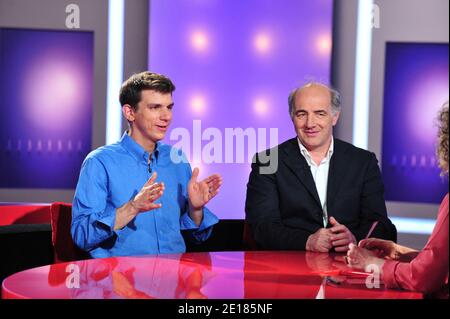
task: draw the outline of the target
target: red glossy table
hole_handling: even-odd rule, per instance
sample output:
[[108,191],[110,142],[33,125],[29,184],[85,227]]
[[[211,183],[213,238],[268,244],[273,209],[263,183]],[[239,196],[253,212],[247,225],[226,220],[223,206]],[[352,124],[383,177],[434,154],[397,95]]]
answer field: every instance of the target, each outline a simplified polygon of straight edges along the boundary
[[50,223],[50,204],[44,203],[18,203],[0,202],[0,226],[3,226],[15,224],[37,224]]
[[222,252],[155,255],[132,257],[120,257],[88,260],[44,266],[20,272],[10,276],[3,281],[2,290],[2,298],[93,298],[104,299],[127,298],[154,298],[177,299],[193,298],[236,299],[351,298],[377,299],[404,298],[423,298],[420,293],[386,289],[382,284],[377,288],[367,288],[366,283],[366,275],[352,272],[342,261],[342,256],[319,253],[288,251],[248,251],[246,252]]

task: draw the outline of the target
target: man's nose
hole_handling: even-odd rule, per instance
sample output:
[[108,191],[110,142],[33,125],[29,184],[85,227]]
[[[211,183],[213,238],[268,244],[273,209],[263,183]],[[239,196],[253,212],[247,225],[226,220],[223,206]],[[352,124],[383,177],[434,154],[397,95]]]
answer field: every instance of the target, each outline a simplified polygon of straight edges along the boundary
[[167,108],[163,108],[160,114],[160,116],[161,120],[165,120],[167,121],[171,119],[171,115],[172,115],[170,110]]
[[306,127],[310,128],[315,126],[315,120],[313,116],[308,116],[306,120]]

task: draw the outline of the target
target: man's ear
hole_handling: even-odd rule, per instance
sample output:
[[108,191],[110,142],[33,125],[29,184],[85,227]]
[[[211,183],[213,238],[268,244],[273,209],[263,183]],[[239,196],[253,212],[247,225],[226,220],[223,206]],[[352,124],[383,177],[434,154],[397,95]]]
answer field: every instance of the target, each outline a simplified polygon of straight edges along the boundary
[[122,106],[122,111],[124,116],[127,120],[129,122],[133,122],[135,118],[135,115],[134,110],[131,105],[127,104],[126,104]]
[[333,116],[332,125],[334,126],[336,125],[340,115],[340,112],[338,112],[334,115]]

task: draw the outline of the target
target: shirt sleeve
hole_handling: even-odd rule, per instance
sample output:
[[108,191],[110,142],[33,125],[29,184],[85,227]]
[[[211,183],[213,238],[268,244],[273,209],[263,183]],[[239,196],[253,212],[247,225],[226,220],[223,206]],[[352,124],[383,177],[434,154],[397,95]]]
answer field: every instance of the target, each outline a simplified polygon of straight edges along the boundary
[[203,207],[203,218],[201,223],[198,227],[195,223],[190,217],[188,212],[184,213],[181,218],[181,230],[185,230],[190,231],[194,239],[198,242],[202,242],[206,240],[210,237],[212,231],[213,225],[218,223],[218,219],[207,207]]
[[399,288],[426,293],[431,293],[437,291],[448,281],[449,265],[449,218],[448,193],[440,207],[437,222],[429,239],[423,250],[409,263],[404,263],[396,261],[388,260],[383,264],[383,281],[388,288]]
[[113,230],[114,228],[116,213],[116,208],[107,203],[108,192],[107,185],[107,176],[106,169],[98,159],[91,157],[85,160],[81,169],[78,183],[76,189],[72,207],[72,216],[71,233],[75,244],[82,249],[88,251],[96,247],[101,243],[115,234]]

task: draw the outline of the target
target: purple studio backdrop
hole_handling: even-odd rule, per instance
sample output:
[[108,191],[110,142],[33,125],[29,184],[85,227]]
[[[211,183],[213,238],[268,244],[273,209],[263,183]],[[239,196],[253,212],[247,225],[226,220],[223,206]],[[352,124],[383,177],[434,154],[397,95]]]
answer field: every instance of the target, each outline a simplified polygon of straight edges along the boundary
[[93,76],[93,32],[58,31],[0,28],[0,107],[0,188],[34,188],[71,189],[75,188],[81,164],[84,158],[91,149]]
[[386,52],[383,124],[382,170],[386,193],[386,200],[390,201],[424,203],[440,203],[444,196],[448,191],[448,180],[439,176],[440,171],[436,155],[437,133],[436,118],[440,108],[449,97],[449,49],[448,44],[427,43],[387,43]]
[[149,49],[149,70],[167,75],[172,79],[177,88],[174,94],[174,119],[164,142],[183,148],[193,167],[199,167],[201,179],[217,172],[222,175],[224,183],[218,196],[207,205],[221,218],[236,219],[243,218],[247,183],[253,154],[296,136],[288,111],[287,97],[292,89],[313,80],[329,84],[332,40],[332,0],[285,0],[277,2],[270,0],[225,1],[183,0],[154,0],[150,2]]

